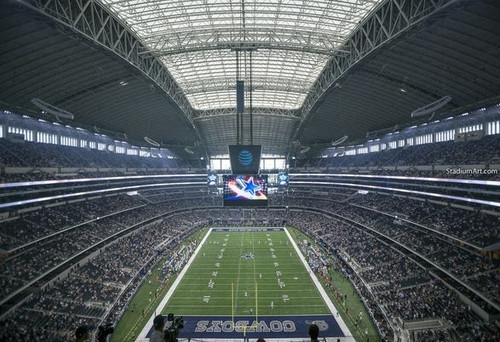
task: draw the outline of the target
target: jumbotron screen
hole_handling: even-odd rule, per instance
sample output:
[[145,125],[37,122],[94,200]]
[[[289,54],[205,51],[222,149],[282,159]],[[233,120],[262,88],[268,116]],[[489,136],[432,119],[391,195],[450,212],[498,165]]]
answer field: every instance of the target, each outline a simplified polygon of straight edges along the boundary
[[267,175],[223,175],[223,192],[224,206],[268,206],[268,188]]

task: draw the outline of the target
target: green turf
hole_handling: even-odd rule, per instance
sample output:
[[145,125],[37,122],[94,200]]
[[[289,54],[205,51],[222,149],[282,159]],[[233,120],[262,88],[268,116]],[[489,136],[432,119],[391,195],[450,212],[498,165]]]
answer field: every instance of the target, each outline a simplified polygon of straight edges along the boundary
[[[166,314],[171,312],[177,315],[233,315],[276,315],[288,315],[325,314],[329,313],[328,309],[289,240],[285,232],[270,232],[247,231],[243,232],[212,232],[201,249],[162,312]],[[254,256],[250,258],[244,258],[248,254]],[[283,282],[281,287],[279,281]]]

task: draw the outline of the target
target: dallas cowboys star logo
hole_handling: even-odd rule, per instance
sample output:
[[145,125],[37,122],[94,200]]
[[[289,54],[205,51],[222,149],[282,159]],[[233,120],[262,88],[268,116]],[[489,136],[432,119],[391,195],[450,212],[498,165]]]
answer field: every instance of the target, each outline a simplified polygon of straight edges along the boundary
[[253,177],[251,177],[246,181],[245,182],[245,186],[244,191],[249,193],[253,195],[255,195],[255,193],[263,189],[258,185],[258,184],[254,182]]

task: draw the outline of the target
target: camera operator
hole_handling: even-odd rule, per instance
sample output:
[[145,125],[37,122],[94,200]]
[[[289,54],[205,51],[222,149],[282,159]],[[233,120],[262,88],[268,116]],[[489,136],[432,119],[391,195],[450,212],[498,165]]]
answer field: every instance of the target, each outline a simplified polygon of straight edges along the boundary
[[159,315],[154,318],[153,324],[154,330],[150,337],[150,342],[165,342],[164,331],[165,322],[164,324],[164,317],[161,315]]
[[311,340],[309,341],[314,342],[318,342],[319,330],[319,329],[318,325],[314,324],[311,324],[309,327],[309,333]]
[[99,326],[97,331],[96,338],[97,342],[107,342],[108,340],[108,336],[114,332],[114,328],[112,323],[106,323],[106,324]]
[[183,329],[184,325],[184,321],[182,317],[175,317],[173,313],[169,313],[167,317],[167,321],[166,328],[164,332],[165,333],[164,337],[166,342],[178,342],[178,336],[181,329]]

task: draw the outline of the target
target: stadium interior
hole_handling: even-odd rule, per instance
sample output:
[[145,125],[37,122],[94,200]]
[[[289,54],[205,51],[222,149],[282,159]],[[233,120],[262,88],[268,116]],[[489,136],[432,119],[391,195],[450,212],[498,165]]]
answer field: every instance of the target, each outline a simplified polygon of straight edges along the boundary
[[[179,341],[308,341],[311,323],[319,325],[319,341],[458,342],[500,342],[500,0],[180,0],[3,0],[0,9],[0,342],[120,341],[155,342],[156,316],[171,313],[185,318],[170,320]],[[211,328],[199,317],[213,317]]]

